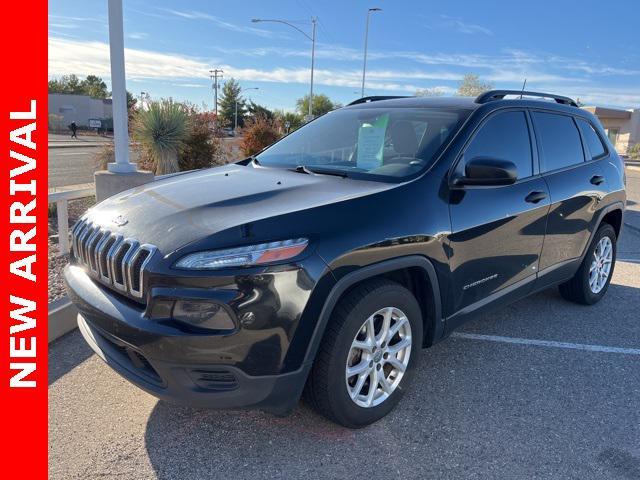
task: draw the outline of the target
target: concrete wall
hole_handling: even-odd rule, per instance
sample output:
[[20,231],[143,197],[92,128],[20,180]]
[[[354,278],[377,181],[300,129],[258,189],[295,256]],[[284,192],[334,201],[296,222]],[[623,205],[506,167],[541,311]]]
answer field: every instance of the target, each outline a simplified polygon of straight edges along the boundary
[[629,149],[637,143],[640,143],[640,109],[629,110],[595,107],[586,107],[587,110],[595,114],[598,118],[607,132],[612,129],[616,129],[618,134],[614,145],[619,154],[627,154]]
[[61,123],[65,128],[74,120],[78,126],[88,126],[89,119],[103,119],[112,118],[112,106],[110,100],[95,99],[85,95],[55,94],[48,94],[49,110],[49,114],[54,114],[62,117]]

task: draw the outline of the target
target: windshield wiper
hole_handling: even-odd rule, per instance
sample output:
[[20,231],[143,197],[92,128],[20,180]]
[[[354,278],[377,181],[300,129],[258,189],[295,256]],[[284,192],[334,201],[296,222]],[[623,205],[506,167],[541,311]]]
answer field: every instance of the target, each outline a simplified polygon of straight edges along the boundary
[[299,165],[294,168],[290,170],[295,172],[300,173],[315,175],[315,174],[322,175],[328,175],[337,176],[345,178],[349,176],[344,172],[335,170],[325,169],[321,169],[310,167],[303,165]]

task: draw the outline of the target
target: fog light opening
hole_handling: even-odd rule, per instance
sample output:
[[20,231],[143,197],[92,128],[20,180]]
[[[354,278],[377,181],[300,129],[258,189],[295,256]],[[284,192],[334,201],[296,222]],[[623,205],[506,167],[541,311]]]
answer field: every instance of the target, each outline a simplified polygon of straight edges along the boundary
[[173,310],[172,319],[185,323],[194,327],[212,330],[218,330],[227,331],[234,330],[237,326],[224,306],[218,303],[206,300],[176,300]]

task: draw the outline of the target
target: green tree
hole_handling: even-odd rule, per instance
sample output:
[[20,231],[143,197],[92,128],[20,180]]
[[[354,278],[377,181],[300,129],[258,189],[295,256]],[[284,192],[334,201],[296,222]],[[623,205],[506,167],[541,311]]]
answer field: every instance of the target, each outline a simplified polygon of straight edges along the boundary
[[235,123],[235,117],[236,101],[237,103],[238,127],[244,126],[244,118],[246,114],[245,103],[241,95],[242,90],[240,85],[235,79],[231,78],[223,85],[222,94],[218,104],[218,115],[220,122],[220,126],[233,128]]
[[297,129],[302,125],[304,121],[303,116],[295,112],[286,112],[283,110],[276,110],[274,113],[274,117],[282,132],[289,133]]
[[471,96],[475,97],[488,90],[493,89],[493,84],[489,82],[483,82],[478,75],[472,74],[466,74],[463,78],[459,83],[458,88],[456,95],[461,96]]
[[264,106],[256,103],[251,100],[246,105],[246,110],[248,115],[254,118],[260,116],[265,118],[269,120],[274,120],[274,112],[273,112]]
[[109,97],[110,93],[107,89],[107,85],[101,78],[94,75],[88,75],[81,83],[81,87],[85,94],[98,99],[104,99]]
[[[313,113],[314,117],[317,117],[342,106],[340,103],[334,102],[325,94],[314,94],[313,99]],[[303,116],[307,115],[309,110],[309,96],[308,94],[296,101],[296,110]]]
[[70,75],[64,75],[57,79],[50,80],[48,83],[48,89],[49,93],[78,94],[84,94],[84,89],[82,83],[76,75],[72,74]]

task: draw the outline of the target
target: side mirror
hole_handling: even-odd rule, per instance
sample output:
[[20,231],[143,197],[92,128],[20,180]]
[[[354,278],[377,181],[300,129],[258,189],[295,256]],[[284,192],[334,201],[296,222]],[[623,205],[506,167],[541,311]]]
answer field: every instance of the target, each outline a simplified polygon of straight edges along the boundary
[[464,176],[456,178],[453,183],[457,185],[499,186],[514,184],[517,179],[517,167],[513,162],[491,158],[483,157],[476,157],[466,163]]

